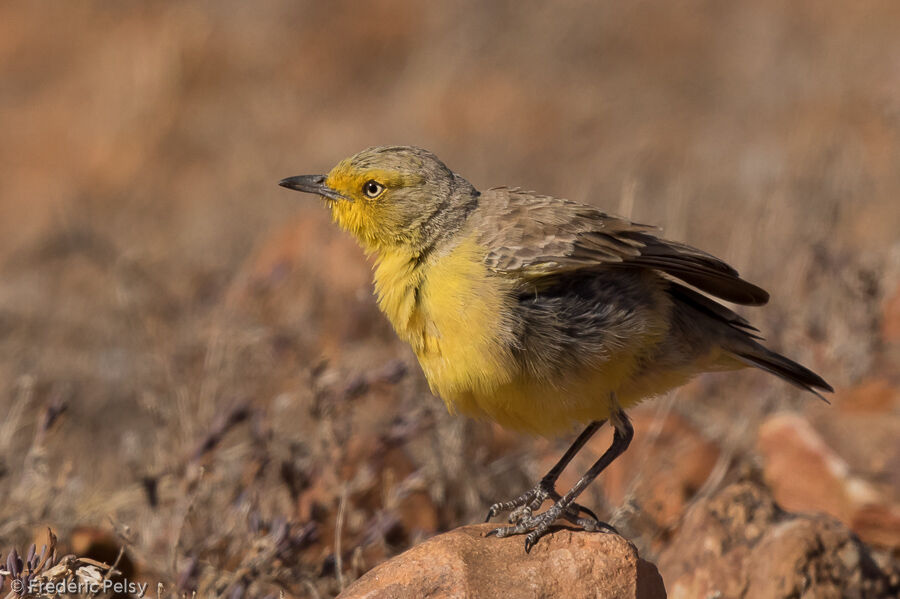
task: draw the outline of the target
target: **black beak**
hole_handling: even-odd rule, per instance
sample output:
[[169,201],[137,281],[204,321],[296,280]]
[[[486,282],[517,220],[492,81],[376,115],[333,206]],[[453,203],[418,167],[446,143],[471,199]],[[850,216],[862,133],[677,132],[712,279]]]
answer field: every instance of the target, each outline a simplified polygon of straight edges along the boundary
[[279,186],[294,190],[317,195],[336,200],[345,200],[349,199],[329,187],[325,183],[326,175],[304,175],[285,178],[279,182]]

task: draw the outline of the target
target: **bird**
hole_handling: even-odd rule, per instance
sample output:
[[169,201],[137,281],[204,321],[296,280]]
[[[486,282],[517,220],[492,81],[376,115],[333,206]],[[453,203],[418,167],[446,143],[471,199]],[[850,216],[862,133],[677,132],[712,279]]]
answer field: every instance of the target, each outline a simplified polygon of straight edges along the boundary
[[[765,347],[757,328],[717,299],[755,307],[769,300],[767,291],[741,278],[735,269],[709,253],[660,236],[660,229],[606,213],[590,205],[515,188],[497,187],[480,191],[427,150],[410,146],[377,146],[340,161],[328,174],[292,176],[279,181],[282,187],[322,197],[338,227],[348,232],[373,259],[373,280],[377,303],[400,338],[410,344],[432,392],[443,400],[450,412],[494,422],[511,430],[551,437],[585,426],[565,454],[535,486],[515,498],[491,504],[486,520],[509,511],[508,524],[489,531],[498,537],[524,534],[526,553],[561,519],[589,531],[615,531],[576,499],[605,468],[628,448],[635,431],[625,411],[646,399],[666,393],[701,373],[757,367],[817,396],[834,390],[819,374]],[[555,486],[564,468],[606,422],[614,429],[609,448],[564,495]],[[537,512],[548,498],[553,505]]]

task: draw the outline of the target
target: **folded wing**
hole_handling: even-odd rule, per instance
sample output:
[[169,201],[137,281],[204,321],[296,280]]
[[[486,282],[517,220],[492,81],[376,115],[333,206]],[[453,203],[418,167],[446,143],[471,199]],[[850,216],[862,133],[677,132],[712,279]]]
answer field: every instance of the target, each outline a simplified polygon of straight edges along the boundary
[[482,195],[479,208],[483,213],[483,229],[479,232],[481,244],[491,249],[484,261],[493,270],[536,279],[577,270],[600,268],[644,268],[657,270],[721,299],[744,305],[763,305],[769,297],[766,291],[740,278],[736,270],[718,258],[690,246],[657,237],[658,229],[609,215],[588,206],[569,201],[506,188],[490,189]]

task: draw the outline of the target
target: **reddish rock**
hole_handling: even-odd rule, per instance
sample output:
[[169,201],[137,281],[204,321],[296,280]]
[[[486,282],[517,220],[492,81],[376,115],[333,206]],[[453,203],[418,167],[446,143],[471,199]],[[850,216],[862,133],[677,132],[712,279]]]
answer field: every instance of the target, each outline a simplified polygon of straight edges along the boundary
[[798,414],[783,413],[774,415],[760,427],[758,447],[764,458],[764,476],[777,502],[787,510],[799,512],[821,512],[837,518],[850,527],[865,541],[874,545],[895,548],[900,547],[900,508],[887,493],[873,483],[855,474],[845,460],[829,446],[807,420]]
[[787,510],[806,512],[823,512],[848,523],[856,505],[877,501],[878,493],[866,483],[853,477],[846,462],[825,444],[821,437],[804,417],[793,413],[780,413],[771,417],[759,428],[758,449],[763,454],[765,480],[772,490],[776,500]]
[[659,564],[671,597],[677,599],[703,597],[768,598],[879,598],[896,596],[900,584],[896,562],[877,565],[869,551],[845,525],[825,515],[803,516],[788,514],[777,506],[767,489],[758,483],[742,482],[727,487],[715,496],[700,501],[689,510],[679,531],[660,557]]
[[881,504],[877,505],[865,505],[856,510],[852,516],[851,527],[860,537],[872,545],[895,549],[900,548],[900,506]]
[[581,532],[561,529],[542,539],[529,553],[525,553],[523,536],[497,539],[483,535],[497,525],[485,524],[463,527],[432,538],[370,571],[341,594],[340,599],[461,598],[500,599],[564,597],[571,599],[604,597],[609,599],[626,598],[654,599],[666,597],[662,581],[654,565],[641,559],[633,545],[619,535]]

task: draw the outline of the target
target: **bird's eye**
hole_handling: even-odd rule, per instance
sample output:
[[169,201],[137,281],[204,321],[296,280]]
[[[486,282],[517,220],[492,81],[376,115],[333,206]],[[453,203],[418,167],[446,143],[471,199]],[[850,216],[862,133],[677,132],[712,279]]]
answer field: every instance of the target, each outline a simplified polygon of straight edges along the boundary
[[363,191],[366,196],[373,199],[377,197],[384,191],[385,187],[381,184],[374,180],[368,180],[363,186]]

